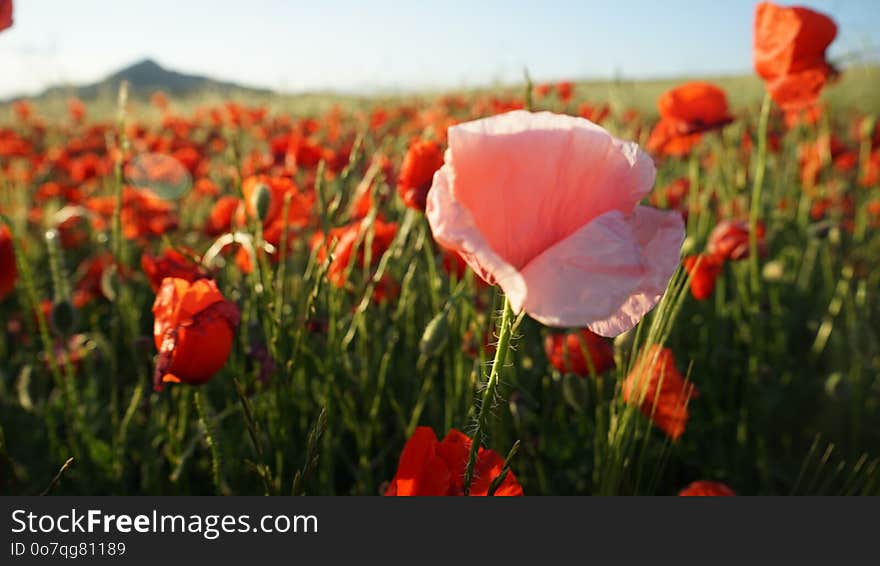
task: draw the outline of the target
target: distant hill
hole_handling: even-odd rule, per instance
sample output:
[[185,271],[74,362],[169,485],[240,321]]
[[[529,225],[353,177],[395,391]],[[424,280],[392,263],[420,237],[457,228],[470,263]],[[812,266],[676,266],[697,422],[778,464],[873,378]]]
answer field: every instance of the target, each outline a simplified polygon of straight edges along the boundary
[[69,85],[50,87],[35,98],[52,98],[60,96],[75,96],[86,101],[105,96],[114,96],[123,80],[128,82],[131,95],[144,97],[160,90],[174,97],[181,97],[201,92],[209,91],[223,95],[235,93],[240,94],[267,95],[272,94],[270,90],[247,87],[231,82],[220,81],[204,76],[186,74],[167,69],[150,59],[145,59],[118,71],[96,83],[81,86]]

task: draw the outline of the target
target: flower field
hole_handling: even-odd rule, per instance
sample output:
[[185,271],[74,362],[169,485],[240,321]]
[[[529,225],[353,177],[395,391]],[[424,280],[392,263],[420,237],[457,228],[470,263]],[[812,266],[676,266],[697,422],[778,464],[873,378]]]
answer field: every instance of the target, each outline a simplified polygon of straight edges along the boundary
[[[824,55],[837,33],[837,23],[816,11],[761,3],[754,11],[755,77],[648,84],[533,83],[469,92],[296,104],[279,98],[177,99],[162,92],[132,92],[122,83],[114,103],[18,100],[0,107],[0,494],[535,495],[731,495],[880,494],[880,249],[880,130],[876,68],[836,65]],[[12,23],[12,1],[0,0],[0,30]]]

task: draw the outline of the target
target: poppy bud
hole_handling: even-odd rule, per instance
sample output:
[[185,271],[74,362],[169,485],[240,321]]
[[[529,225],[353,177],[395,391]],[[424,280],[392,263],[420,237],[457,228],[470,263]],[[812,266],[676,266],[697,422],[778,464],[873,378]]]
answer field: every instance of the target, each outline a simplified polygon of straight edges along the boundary
[[420,341],[419,348],[421,353],[429,357],[433,357],[441,352],[448,341],[449,329],[448,315],[445,309],[439,313],[429,322],[424,331]]
[[155,318],[154,327],[154,342],[159,352],[154,375],[154,389],[160,392],[166,382],[182,382],[195,385],[207,382],[224,366],[231,351],[234,339],[234,332],[240,319],[238,306],[224,298],[213,280],[201,279],[191,283],[184,279],[169,277],[163,280],[159,290],[152,310]]
[[53,304],[50,313],[50,324],[54,332],[62,336],[67,336],[72,334],[76,323],[77,315],[76,310],[70,302],[65,300],[61,300]]
[[250,204],[258,219],[262,222],[266,220],[271,204],[271,193],[268,187],[264,184],[260,183],[255,188],[251,194],[250,198],[251,200]]

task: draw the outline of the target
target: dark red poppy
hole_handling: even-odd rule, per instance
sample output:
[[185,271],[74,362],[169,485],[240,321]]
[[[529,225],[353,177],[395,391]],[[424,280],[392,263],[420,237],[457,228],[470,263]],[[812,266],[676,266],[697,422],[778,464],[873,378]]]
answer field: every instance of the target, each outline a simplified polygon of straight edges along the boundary
[[690,290],[693,297],[700,301],[706,300],[713,295],[718,276],[721,272],[724,260],[718,256],[710,254],[700,254],[686,257],[683,261],[684,268],[690,276]]
[[[438,442],[436,435],[430,427],[418,427],[407,442],[401,454],[396,474],[385,492],[386,496],[464,496],[464,483],[463,479],[471,445],[471,439],[456,429],[451,429],[442,442]],[[494,451],[480,447],[469,494],[473,496],[487,496],[492,481],[502,472],[504,459]],[[510,470],[494,494],[498,496],[520,496],[524,493],[514,474]]]
[[443,164],[443,154],[440,146],[437,142],[429,140],[416,140],[410,146],[402,164],[398,180],[398,193],[406,206],[421,211],[425,210],[427,195],[432,183],[434,174]]
[[6,298],[14,289],[18,275],[11,232],[5,224],[0,224],[0,301]]
[[154,292],[158,290],[165,278],[172,277],[182,279],[190,282],[209,277],[207,272],[196,260],[192,255],[188,256],[170,247],[159,256],[154,256],[148,252],[143,253],[141,259],[141,265],[144,272],[147,277]]
[[206,383],[224,366],[231,351],[234,339],[234,333],[240,319],[239,307],[224,298],[213,280],[203,279],[192,282],[173,277],[164,279],[157,294],[152,311],[154,315],[154,341],[159,353],[154,374],[154,390],[161,391],[167,382],[181,382],[196,385]]
[[614,351],[610,341],[585,328],[565,333],[552,333],[547,335],[544,342],[545,352],[550,363],[559,371],[563,373],[572,373],[582,377],[587,377],[593,374],[601,374],[615,366]]
[[782,7],[769,2],[762,2],[756,6],[754,25],[754,41],[753,48],[755,71],[765,82],[768,91],[775,102],[787,110],[807,107],[815,103],[828,79],[836,73],[833,67],[826,61],[825,52],[837,34],[837,25],[828,16],[804,7]]
[[678,439],[684,432],[689,417],[688,408],[689,400],[697,397],[697,391],[693,384],[685,380],[678,370],[671,350],[657,345],[650,345],[639,357],[635,363],[632,370],[622,383],[623,398],[626,402],[637,404],[644,415],[648,417],[672,440]]
[[704,82],[689,82],[666,92],[658,99],[658,107],[660,119],[650,134],[647,144],[647,150],[663,155],[685,156],[699,141],[701,133],[718,129],[732,122],[733,118],[729,112],[727,99],[723,90],[712,84]]
[[0,0],[0,31],[10,28],[13,24],[13,0]]
[[735,496],[736,494],[733,490],[723,483],[717,482],[700,480],[691,483],[679,492],[678,496]]
[[[750,246],[749,235],[750,231],[748,221],[724,220],[719,222],[710,234],[707,246],[708,253],[720,259],[735,261],[749,257]],[[758,252],[763,255],[765,249],[765,229],[763,223],[758,223],[757,228]]]

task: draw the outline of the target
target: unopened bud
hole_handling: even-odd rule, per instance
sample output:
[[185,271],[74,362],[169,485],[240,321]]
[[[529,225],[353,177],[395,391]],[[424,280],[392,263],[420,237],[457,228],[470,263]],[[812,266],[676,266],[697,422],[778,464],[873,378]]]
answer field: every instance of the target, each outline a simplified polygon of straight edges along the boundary
[[256,186],[251,196],[251,200],[250,204],[256,216],[261,222],[266,220],[271,204],[271,193],[267,186],[261,183]]
[[449,334],[449,325],[448,316],[445,309],[439,313],[429,322],[424,331],[419,346],[420,351],[424,356],[432,357],[440,353],[447,343]]
[[65,300],[61,300],[53,304],[50,314],[50,323],[54,332],[62,336],[67,336],[73,333],[76,322],[76,311],[71,303]]

